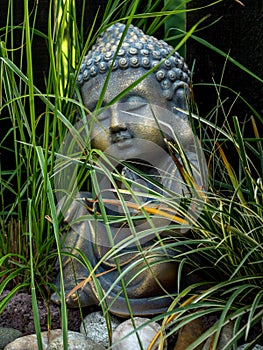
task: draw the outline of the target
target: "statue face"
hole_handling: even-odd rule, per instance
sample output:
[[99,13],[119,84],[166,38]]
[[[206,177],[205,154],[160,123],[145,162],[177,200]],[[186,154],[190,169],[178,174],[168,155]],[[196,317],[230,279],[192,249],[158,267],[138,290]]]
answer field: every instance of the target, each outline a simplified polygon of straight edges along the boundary
[[[171,132],[168,130],[173,126],[175,117],[173,113],[174,101],[168,101],[164,96],[160,85],[152,73],[148,76],[114,104],[97,114],[94,118],[88,117],[92,131],[91,136],[92,147],[105,151],[110,147],[114,147],[119,156],[124,151],[127,159],[127,152],[133,157],[137,156],[139,151],[138,139],[148,140],[165,149],[166,147],[163,138],[163,132],[171,138]],[[124,71],[118,70],[112,73],[104,97],[102,108],[108,104],[111,100],[137,80],[145,73],[145,69],[129,69]],[[84,104],[91,112],[95,110],[105,80],[105,76],[100,75],[91,79],[84,84],[81,91]],[[176,93],[181,96],[179,108],[185,108],[184,87],[179,88]],[[156,115],[151,106],[157,106],[170,113],[158,113]]]

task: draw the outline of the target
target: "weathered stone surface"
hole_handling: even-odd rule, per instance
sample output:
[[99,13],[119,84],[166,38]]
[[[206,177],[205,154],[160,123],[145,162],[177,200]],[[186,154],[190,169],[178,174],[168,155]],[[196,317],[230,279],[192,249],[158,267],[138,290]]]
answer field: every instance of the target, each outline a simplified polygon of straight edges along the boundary
[[[174,350],[184,350],[198,338],[199,338],[206,328],[204,322],[199,318],[190,322],[181,328],[179,332],[177,341]],[[194,349],[196,350],[201,350],[203,346],[203,344],[201,344]]]
[[[127,336],[130,333],[134,331],[134,328],[131,319],[127,320],[119,325],[113,333],[112,344],[112,350],[134,350],[147,349],[157,332],[161,329],[160,325],[155,322],[148,323],[147,325],[143,326],[143,325],[150,320],[146,318],[135,317],[134,322],[137,329],[141,326],[144,327],[136,331],[139,337],[141,342],[142,348],[141,348],[137,337],[135,332]],[[158,350],[159,341],[157,341],[155,345],[150,349],[155,350]],[[167,348],[166,341],[163,349]]]
[[[68,350],[104,350],[106,349],[102,346],[93,342],[92,340],[77,332],[69,331],[68,334]],[[62,329],[54,330],[48,332],[41,332],[42,340],[42,344],[43,350],[63,350],[63,338]],[[29,336],[22,337],[17,339],[5,347],[4,350],[38,350],[37,338],[36,335],[27,335]]]
[[[109,340],[107,327],[106,323],[105,318],[102,313],[103,312],[97,311],[99,312],[94,312],[86,316],[80,327],[80,333],[84,334],[85,335],[89,338],[93,340],[93,341],[106,347],[109,346]],[[111,321],[112,331],[114,331],[120,323],[120,322],[116,317],[112,316],[111,317]]]
[[[132,226],[123,224],[122,219],[126,212],[119,203],[112,202],[110,187],[116,187],[115,180],[108,177],[107,186],[99,170],[96,189],[91,181],[87,192],[84,185],[77,193],[68,180],[77,173],[79,164],[72,162],[69,168],[62,166],[60,156],[56,161],[57,167],[63,167],[63,173],[54,177],[58,189],[58,203],[57,208],[64,218],[62,225],[69,228],[63,232],[63,247],[79,259],[62,258],[65,291],[70,291],[89,274],[89,268],[80,261],[86,256],[98,277],[101,288],[105,293],[105,300],[111,313],[123,317],[130,317],[130,309],[135,316],[150,316],[165,312],[173,300],[170,295],[178,292],[179,285],[178,269],[179,260],[170,258],[188,250],[193,252],[188,264],[183,264],[182,278],[180,284],[182,290],[191,285],[186,270],[192,266],[190,260],[201,260],[194,248],[183,244],[185,233],[191,228],[184,224],[173,229],[173,234],[181,236],[181,245],[173,249],[168,245],[163,246],[161,238],[157,244],[155,232],[151,232],[154,226],[160,237],[166,237],[172,220],[166,216],[154,215],[151,222],[145,218],[138,218],[138,209],[152,201],[161,203],[168,192],[179,198],[190,191],[181,174],[171,152],[167,152],[167,145],[163,137],[168,138],[170,146],[179,143],[183,149],[194,181],[200,190],[206,191],[208,178],[205,156],[191,128],[191,124],[187,117],[188,105],[187,101],[191,90],[191,73],[183,59],[169,44],[145,34],[142,30],[132,25],[128,28],[122,23],[114,23],[101,34],[83,59],[77,76],[77,85],[85,108],[93,112],[104,89],[108,70],[113,68],[112,74],[107,82],[107,100],[116,102],[107,111],[103,110],[100,121],[94,121],[88,117],[77,122],[74,127],[80,131],[84,143],[107,154],[107,158],[113,157],[114,161],[106,171],[113,173],[121,171],[117,186],[122,189],[120,202],[126,201],[129,214],[137,223]],[[69,307],[100,305],[100,301],[92,281],[84,284],[78,294],[73,293],[66,300]],[[113,215],[119,218],[115,223],[106,224],[94,219],[90,215],[92,192],[97,192],[99,187],[103,195],[103,201],[107,215]],[[61,144],[59,153],[73,159],[82,158],[83,150],[69,131]],[[113,245],[121,246],[118,254],[124,277],[120,280],[120,272],[116,267],[116,259],[110,253]],[[141,105],[143,92],[144,114],[127,113]],[[141,79],[150,68],[157,64],[156,71]],[[121,46],[117,56],[122,56],[114,61],[114,68],[111,62],[119,45]],[[129,90],[130,95],[119,101],[117,97]],[[55,282],[58,292],[60,289],[61,272]],[[195,219],[201,208],[195,200]],[[152,199],[149,195],[152,191],[156,192],[158,200]],[[52,300],[59,303],[57,296],[52,294]],[[142,247],[138,247],[138,241],[133,239],[135,234]],[[198,277],[202,279],[201,267],[198,272]],[[187,197],[196,197],[194,192]],[[88,126],[92,132],[86,132]],[[127,306],[127,295],[130,301]],[[136,88],[131,89],[136,82]],[[142,233],[148,231],[148,236]]]
[[[4,349],[5,350],[29,350],[27,349],[34,350],[38,350],[37,339],[36,335],[34,334],[30,335],[19,338],[7,345]],[[42,337],[42,342],[43,350],[46,350],[48,345],[48,332],[43,332],[41,333]],[[50,336],[49,338],[50,340],[61,334],[61,330],[54,330],[50,332]]]
[[[98,344],[97,344],[83,334],[75,332],[69,332],[68,335],[68,350],[105,350],[105,349],[102,345]],[[62,334],[53,340],[47,348],[47,350],[62,350],[64,349],[63,344],[63,338]]]
[[[223,327],[220,334],[216,349],[219,350],[223,349],[228,342],[229,342],[233,335],[233,329],[234,327],[232,322],[230,322]],[[208,338],[203,347],[202,350],[210,350],[211,346],[214,339],[214,335],[213,335]]]
[[22,333],[21,332],[17,330],[12,328],[0,327],[0,350],[4,349],[5,346],[16,339],[22,335]]

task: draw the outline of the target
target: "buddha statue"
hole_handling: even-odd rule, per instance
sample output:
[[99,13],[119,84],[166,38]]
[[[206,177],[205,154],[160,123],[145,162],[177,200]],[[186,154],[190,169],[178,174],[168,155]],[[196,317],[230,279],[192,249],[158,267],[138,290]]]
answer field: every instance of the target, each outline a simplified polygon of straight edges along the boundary
[[[79,141],[71,135],[61,152],[67,155],[67,160],[74,159],[72,172],[60,177],[57,187],[67,189],[59,199],[58,210],[62,212],[64,223],[67,227],[63,235],[62,243],[67,255],[63,257],[63,273],[68,306],[73,307],[98,305],[102,299],[113,314],[125,317],[132,311],[134,315],[153,315],[165,311],[179,291],[197,279],[187,266],[183,267],[182,280],[178,281],[180,258],[188,249],[183,243],[190,227],[199,214],[193,188],[205,191],[207,178],[205,160],[197,138],[193,134],[188,118],[188,103],[191,79],[190,72],[182,57],[165,42],[145,34],[132,24],[125,33],[125,24],[116,23],[103,32],[83,60],[78,77],[77,85],[83,109],[75,130],[79,130]],[[88,159],[83,162],[90,179],[89,191],[78,185],[69,186],[78,171],[74,168],[85,152]],[[59,295],[55,292],[52,297],[53,301],[59,303]],[[60,290],[60,275],[55,283]],[[80,289],[75,288],[80,283]]]

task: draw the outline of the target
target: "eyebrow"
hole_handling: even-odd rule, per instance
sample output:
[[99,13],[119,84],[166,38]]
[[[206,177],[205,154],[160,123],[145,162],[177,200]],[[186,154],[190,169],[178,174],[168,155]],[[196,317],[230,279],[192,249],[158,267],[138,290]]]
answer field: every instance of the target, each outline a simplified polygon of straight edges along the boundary
[[[148,94],[144,92],[146,91],[140,87],[137,84],[133,89],[127,92],[127,94],[126,94],[117,101],[119,101],[125,103],[129,97],[134,96],[138,96],[146,101],[148,100],[147,95]],[[90,111],[94,111],[97,105],[98,101],[98,99],[94,100],[92,100],[88,103],[88,107]],[[106,105],[112,101],[116,96],[115,96],[110,100],[105,100],[105,96],[104,94],[104,99],[101,105],[101,107],[105,106]]]
[[[92,100],[87,103],[87,107],[90,111],[94,111],[96,108],[98,101],[99,100]],[[101,106],[102,107],[106,105],[104,104],[106,104],[104,100],[103,99]]]
[[124,102],[126,102],[128,98],[130,98],[132,96],[137,96],[146,100],[147,100],[147,93],[145,93],[145,91],[141,88],[137,86],[135,86],[135,87],[122,97],[119,101]]

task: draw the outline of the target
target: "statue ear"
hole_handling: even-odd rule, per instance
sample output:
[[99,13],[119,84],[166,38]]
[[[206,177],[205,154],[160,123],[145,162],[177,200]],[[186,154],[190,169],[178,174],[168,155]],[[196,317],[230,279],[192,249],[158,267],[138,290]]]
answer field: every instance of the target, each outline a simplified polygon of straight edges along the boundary
[[189,86],[184,82],[175,82],[172,87],[173,91],[173,95],[172,100],[174,104],[174,107],[185,110],[189,109],[188,108],[188,102],[190,91]]

